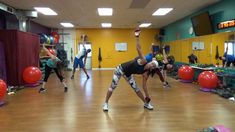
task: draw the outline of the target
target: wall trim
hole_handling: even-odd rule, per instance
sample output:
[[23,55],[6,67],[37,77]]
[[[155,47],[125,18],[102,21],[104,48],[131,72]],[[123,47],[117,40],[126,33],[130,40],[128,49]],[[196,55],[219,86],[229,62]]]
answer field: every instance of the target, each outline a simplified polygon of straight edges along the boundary
[[116,68],[92,68],[92,70],[114,70]]

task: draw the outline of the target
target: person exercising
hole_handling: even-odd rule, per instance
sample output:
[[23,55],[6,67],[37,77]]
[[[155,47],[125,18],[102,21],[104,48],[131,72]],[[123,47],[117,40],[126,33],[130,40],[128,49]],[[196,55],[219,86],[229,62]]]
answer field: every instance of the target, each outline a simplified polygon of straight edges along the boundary
[[194,64],[198,63],[198,59],[196,55],[195,56],[193,52],[192,55],[191,53],[188,57],[189,61],[189,64]]
[[[162,61],[158,61],[159,65],[159,67],[160,68],[156,69],[156,73],[158,74],[161,80],[163,83],[163,87],[170,87],[169,83],[167,81],[167,71],[169,71],[173,68],[174,60],[175,60],[173,56],[167,56],[165,51],[165,47],[163,45],[163,51],[162,49],[163,55],[163,59]],[[163,77],[164,78],[160,77],[160,76],[162,75]],[[161,74],[159,73],[163,73]],[[158,71],[159,70],[161,71]]]
[[134,79],[134,74],[142,74],[157,67],[158,67],[158,62],[155,60],[150,61],[152,62],[147,63],[147,61],[141,50],[140,42],[139,41],[140,31],[138,28],[136,31],[135,29],[136,47],[138,53],[138,57],[133,60],[123,63],[116,67],[110,87],[109,87],[106,95],[105,102],[103,105],[103,109],[104,111],[108,111],[109,109],[108,102],[120,79],[122,76],[127,81],[136,93],[139,98],[144,102],[144,108],[151,110],[153,109],[153,106],[148,102],[147,102],[139,88],[136,83]]
[[222,59],[223,67],[230,67],[231,63],[232,63],[234,67],[235,65],[235,57],[232,55],[227,54],[228,50],[228,46],[227,45],[226,50],[224,54],[223,57],[221,55],[219,58],[221,61]]
[[83,70],[87,77],[88,80],[90,78],[85,67],[87,56],[89,52],[90,54],[91,50],[92,49],[88,49],[86,50],[84,45],[83,43],[83,47],[82,51],[79,51],[77,55],[75,57],[73,66],[73,70],[72,74],[71,79],[74,79],[74,75],[76,70],[76,67],[77,69],[79,64],[79,67]]
[[42,87],[40,88],[38,92],[41,93],[46,91],[45,86],[49,77],[51,73],[51,70],[54,70],[57,76],[60,80],[64,87],[64,92],[67,92],[68,91],[68,87],[67,86],[66,81],[63,76],[62,69],[62,64],[60,59],[56,56],[57,54],[55,50],[54,50],[52,54],[45,46],[46,45],[43,45],[43,49],[47,52],[47,55],[49,55],[50,59],[47,60],[45,67],[45,75],[43,81]]

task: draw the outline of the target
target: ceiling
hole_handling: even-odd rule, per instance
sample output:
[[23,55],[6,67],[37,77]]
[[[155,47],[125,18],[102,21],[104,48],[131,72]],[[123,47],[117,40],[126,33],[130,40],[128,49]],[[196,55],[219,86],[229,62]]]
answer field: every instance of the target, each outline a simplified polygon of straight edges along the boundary
[[[43,6],[49,7],[59,14],[56,16],[45,16],[41,14],[37,15],[39,17],[32,20],[47,27],[58,28],[62,28],[59,22],[70,22],[74,24],[76,28],[101,28],[100,24],[103,22],[111,22],[113,28],[133,28],[137,26],[139,22],[149,22],[153,24],[148,28],[160,28],[178,20],[197,11],[217,2],[221,0],[19,0],[0,0],[1,2],[13,7],[17,9],[33,10],[33,7],[38,7]],[[165,16],[152,16],[152,12],[161,7],[171,7],[175,9]],[[97,10],[100,7],[108,7],[113,8],[113,16],[99,16]]]

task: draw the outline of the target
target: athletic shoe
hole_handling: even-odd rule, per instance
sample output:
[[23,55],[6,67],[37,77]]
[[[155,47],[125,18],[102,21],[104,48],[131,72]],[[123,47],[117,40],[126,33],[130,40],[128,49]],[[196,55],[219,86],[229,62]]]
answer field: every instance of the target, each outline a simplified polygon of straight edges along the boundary
[[103,106],[103,111],[108,111],[108,103],[104,103]]
[[46,91],[46,89],[42,88],[40,88],[38,92],[41,93]]
[[153,106],[149,103],[145,103],[144,105],[144,109],[145,108],[149,110],[153,110]]
[[64,92],[67,92],[68,90],[68,88],[66,86],[64,89]]
[[74,79],[74,75],[73,76],[72,74],[71,79]]
[[163,85],[164,88],[170,88],[171,87],[168,82],[165,82]]
[[163,87],[165,88],[169,88],[172,87],[168,84],[163,84]]

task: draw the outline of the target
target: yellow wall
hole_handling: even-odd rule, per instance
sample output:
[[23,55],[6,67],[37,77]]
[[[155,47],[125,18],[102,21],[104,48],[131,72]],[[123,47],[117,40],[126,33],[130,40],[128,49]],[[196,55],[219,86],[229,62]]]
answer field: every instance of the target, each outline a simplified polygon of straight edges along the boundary
[[[219,54],[221,56],[223,56],[224,52],[224,43],[229,40],[229,36],[230,36],[233,34],[235,34],[235,32],[223,32],[225,33],[220,33],[209,35],[192,38],[188,39],[180,40],[173,41],[168,43],[170,45],[171,49],[170,54],[175,56],[176,61],[180,62],[184,62],[188,63],[188,59],[187,56],[194,52],[194,53],[198,58],[199,63],[204,64],[216,64],[216,58],[215,60],[216,51],[216,47],[218,44]],[[204,42],[204,50],[202,50],[192,51],[192,42]],[[220,63],[221,65],[221,60]]]
[[[138,55],[136,49],[135,44],[134,29],[77,29],[76,34],[76,41],[77,43],[81,41],[80,36],[85,33],[88,37],[88,41],[92,43],[92,68],[98,68],[98,55],[99,47],[101,48],[101,52],[102,58],[101,67],[104,68],[113,68],[122,63],[130,60],[134,58]],[[150,47],[153,42],[155,42],[154,37],[159,31],[160,30],[152,29],[143,29],[145,30],[141,30],[141,34],[140,41],[142,48],[143,53],[146,54],[150,52]],[[115,43],[118,42],[126,42],[128,47],[126,52],[119,52],[115,50]],[[75,47],[77,48],[77,45]],[[75,51],[77,52],[77,49]]]

